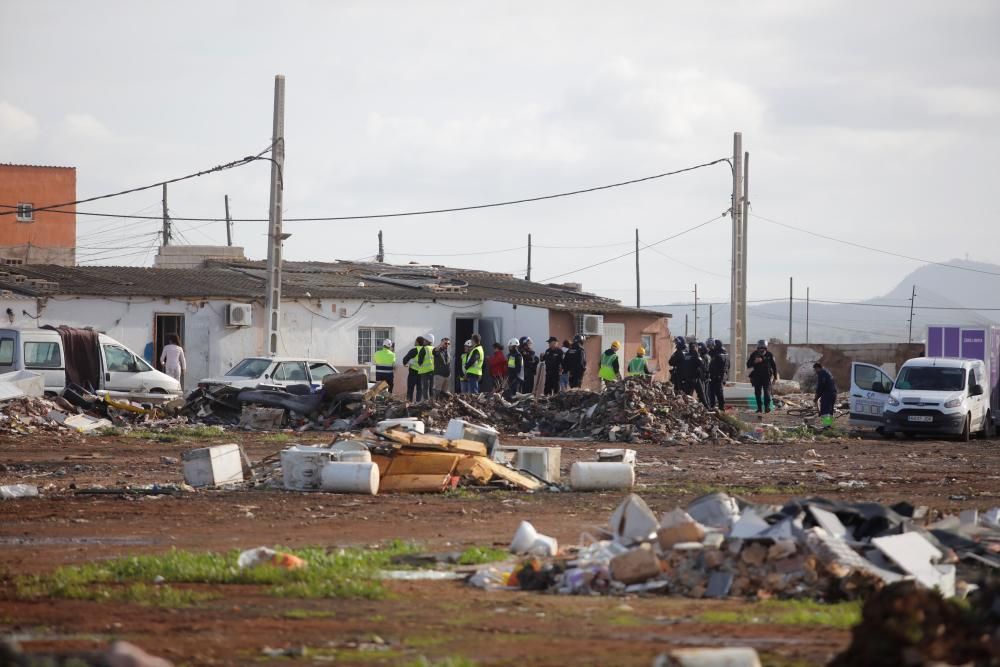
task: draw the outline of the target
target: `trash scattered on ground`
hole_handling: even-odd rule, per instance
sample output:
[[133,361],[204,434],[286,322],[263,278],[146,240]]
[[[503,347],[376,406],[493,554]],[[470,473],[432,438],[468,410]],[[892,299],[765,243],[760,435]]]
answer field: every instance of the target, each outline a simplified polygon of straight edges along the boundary
[[244,460],[239,444],[227,444],[190,450],[184,453],[182,457],[183,463],[183,474],[186,483],[194,487],[211,487],[244,482]]
[[99,667],[173,667],[173,663],[167,660],[150,654],[133,644],[123,641],[115,641],[107,651],[40,652],[35,650],[24,653],[17,641],[10,637],[0,641],[0,665],[73,665]]
[[242,569],[268,565],[288,570],[302,569],[309,564],[298,556],[285,552],[279,552],[266,547],[259,547],[241,552],[237,561],[238,567]]
[[653,663],[653,667],[760,667],[761,663],[755,649],[747,647],[725,647],[721,648],[686,648],[674,649],[657,657]]
[[29,484],[0,485],[0,498],[5,499],[10,499],[30,497],[39,497],[39,492],[37,486]]
[[613,511],[607,527],[583,536],[581,544],[558,551],[537,546],[540,537],[529,522],[522,522],[511,544],[511,552],[529,557],[484,567],[468,583],[485,588],[516,588],[574,594],[660,592],[697,598],[807,598],[823,600],[857,599],[898,581],[912,580],[947,597],[963,597],[977,587],[971,582],[987,571],[1000,568],[1000,507],[981,516],[950,517],[926,526],[914,518],[914,508],[904,504],[888,507],[875,503],[847,503],[818,498],[791,500],[783,506],[752,505],[722,493],[712,493],[694,500],[686,509],[677,508],[657,518],[639,496],[631,494]]

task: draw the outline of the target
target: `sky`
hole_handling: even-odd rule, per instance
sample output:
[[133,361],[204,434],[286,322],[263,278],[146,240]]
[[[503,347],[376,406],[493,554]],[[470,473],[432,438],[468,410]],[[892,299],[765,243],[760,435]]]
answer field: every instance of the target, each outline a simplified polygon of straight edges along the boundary
[[[0,43],[0,162],[75,165],[80,199],[154,183],[260,152],[271,142],[274,74],[286,76],[285,217],[364,215],[481,204],[593,187],[680,169],[732,155],[734,130],[750,154],[749,299],[786,297],[789,277],[815,298],[856,300],[887,293],[920,263],[859,249],[782,227],[765,218],[837,238],[929,260],[994,261],[1000,228],[993,220],[1000,142],[1000,2],[858,1],[653,2],[515,2],[153,1],[1,0],[0,25],[11,26]],[[581,282],[585,290],[635,303],[635,255],[600,263],[631,250],[637,228],[643,246],[707,224],[640,253],[643,306],[688,302],[696,283],[701,301],[725,301],[729,294],[731,173],[725,163],[674,176],[572,197],[476,211],[359,221],[287,222],[286,260],[371,259],[383,230],[388,261],[432,263],[525,274],[528,234],[533,235],[532,280]],[[270,163],[261,161],[170,186],[169,209],[177,217],[222,217],[225,194],[235,218],[267,218]],[[78,217],[78,259],[91,264],[151,264],[160,222]],[[83,212],[160,215],[159,189],[79,206]],[[223,222],[176,222],[177,242],[225,244]],[[235,222],[234,237],[252,259],[266,256],[266,222]]]

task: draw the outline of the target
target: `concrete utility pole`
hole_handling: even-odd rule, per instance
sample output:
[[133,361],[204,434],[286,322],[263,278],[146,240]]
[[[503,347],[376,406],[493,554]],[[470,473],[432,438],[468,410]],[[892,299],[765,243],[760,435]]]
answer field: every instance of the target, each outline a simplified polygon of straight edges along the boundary
[[735,381],[746,380],[746,257],[746,219],[748,211],[748,184],[744,172],[744,165],[748,158],[742,149],[742,132],[734,132],[733,163],[733,183],[731,203],[732,231],[730,341],[730,354]]
[[793,317],[793,277],[790,277],[789,283],[790,287],[789,296],[789,322],[788,345],[792,345]]
[[694,314],[693,312],[694,319],[693,334],[697,339],[698,319],[698,296],[697,285],[695,282],[694,287]]
[[528,236],[527,255],[527,261],[526,280],[531,281],[532,256],[532,236],[529,232]]
[[805,327],[805,342],[807,346],[810,342],[809,322],[810,314],[810,289],[807,285],[806,302]]
[[637,227],[635,230],[635,259],[636,281],[636,308],[641,308],[640,276],[639,244],[639,231]]
[[167,185],[165,182],[162,186],[162,230],[161,245],[164,246],[170,245],[172,238],[171,222],[169,216],[167,198]]
[[689,315],[685,313],[685,337],[686,339],[689,333]]
[[912,343],[912,334],[914,314],[915,294],[915,283],[912,288],[910,303],[909,326],[908,343]]
[[230,214],[228,194],[225,197],[225,206],[226,226],[227,242],[227,246],[232,246],[232,222]]
[[710,303],[709,306],[709,338],[714,338],[713,329],[713,318],[714,304]]
[[384,263],[385,259],[384,250],[383,238],[383,234],[382,230],[379,230],[378,235],[378,251],[376,257],[376,261],[379,263]]
[[285,76],[276,74],[274,88],[273,127],[271,152],[272,158],[270,193],[266,292],[266,329],[267,335],[265,345],[267,352],[272,355],[277,354],[279,346],[281,290],[282,246],[285,236],[282,231],[283,185],[283,176],[285,149],[284,124]]

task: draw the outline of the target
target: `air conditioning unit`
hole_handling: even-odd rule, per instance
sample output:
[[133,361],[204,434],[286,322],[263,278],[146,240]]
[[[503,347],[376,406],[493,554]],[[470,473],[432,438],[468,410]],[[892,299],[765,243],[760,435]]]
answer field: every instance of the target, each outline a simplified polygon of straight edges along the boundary
[[245,326],[250,326],[252,323],[252,304],[237,304],[233,303],[226,306],[226,326],[240,327]]
[[588,336],[596,336],[603,335],[603,316],[595,314],[583,314],[576,316],[577,334]]

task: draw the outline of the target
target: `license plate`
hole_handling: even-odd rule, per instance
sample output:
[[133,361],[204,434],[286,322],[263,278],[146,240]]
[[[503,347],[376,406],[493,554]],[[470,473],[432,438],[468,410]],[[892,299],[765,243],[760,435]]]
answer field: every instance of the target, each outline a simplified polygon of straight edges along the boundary
[[931,416],[912,415],[907,418],[909,422],[933,422],[933,417]]

